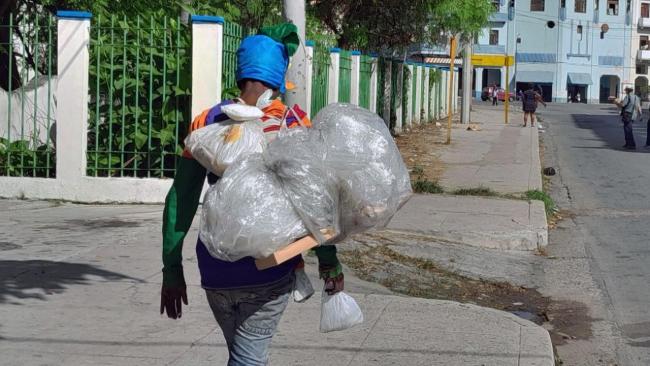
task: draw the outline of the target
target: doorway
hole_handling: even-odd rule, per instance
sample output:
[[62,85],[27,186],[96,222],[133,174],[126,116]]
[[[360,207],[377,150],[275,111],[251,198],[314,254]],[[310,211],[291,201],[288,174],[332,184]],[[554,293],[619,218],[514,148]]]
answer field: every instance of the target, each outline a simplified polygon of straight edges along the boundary
[[619,96],[620,92],[620,78],[615,75],[603,75],[600,79],[600,84],[599,103],[611,103],[611,101]]

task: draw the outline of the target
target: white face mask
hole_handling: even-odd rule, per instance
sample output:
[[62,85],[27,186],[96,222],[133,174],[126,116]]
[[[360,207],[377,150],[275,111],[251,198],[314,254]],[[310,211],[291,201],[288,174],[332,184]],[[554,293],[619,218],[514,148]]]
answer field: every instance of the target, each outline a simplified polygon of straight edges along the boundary
[[273,92],[271,89],[267,89],[258,99],[256,103],[256,107],[260,108],[258,109],[263,109],[267,107],[272,103],[273,99]]

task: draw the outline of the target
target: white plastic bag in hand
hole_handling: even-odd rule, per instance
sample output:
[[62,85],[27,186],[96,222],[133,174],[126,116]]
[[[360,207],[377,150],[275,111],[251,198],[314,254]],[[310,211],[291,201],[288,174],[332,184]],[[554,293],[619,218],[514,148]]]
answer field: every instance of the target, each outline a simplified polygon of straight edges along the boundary
[[298,303],[304,302],[310,298],[314,293],[314,290],[310,280],[303,269],[295,269],[295,280],[294,287],[292,292],[294,301]]
[[333,331],[344,330],[350,328],[363,322],[363,315],[357,303],[352,297],[341,291],[333,295],[328,295],[324,290],[322,294],[320,332],[325,333]]

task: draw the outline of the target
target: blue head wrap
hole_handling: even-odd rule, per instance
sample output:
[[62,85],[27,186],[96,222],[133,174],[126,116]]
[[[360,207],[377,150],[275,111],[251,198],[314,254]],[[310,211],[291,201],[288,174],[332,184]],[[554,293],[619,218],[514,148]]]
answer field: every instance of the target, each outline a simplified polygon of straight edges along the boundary
[[281,93],[286,93],[285,80],[285,76],[289,62],[289,57],[285,45],[265,35],[254,35],[246,38],[242,41],[237,53],[237,62],[236,79],[238,82],[243,79],[251,79],[263,82],[274,89],[279,89]]

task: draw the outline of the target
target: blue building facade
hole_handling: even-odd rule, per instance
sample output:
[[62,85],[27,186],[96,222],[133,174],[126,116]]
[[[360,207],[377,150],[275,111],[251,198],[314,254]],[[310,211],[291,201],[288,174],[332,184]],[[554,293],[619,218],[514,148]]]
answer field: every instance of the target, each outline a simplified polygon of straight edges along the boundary
[[515,55],[515,66],[511,67],[511,79],[505,80],[504,68],[475,68],[474,89],[477,97],[483,87],[497,83],[503,87],[507,82],[512,89],[525,90],[531,82],[541,93],[547,101],[595,103],[606,102],[620,95],[621,89],[628,85],[634,86],[635,71],[637,67],[633,54],[633,41],[637,33],[636,21],[632,21],[641,2],[640,0],[495,0],[494,4],[498,12],[493,15],[490,26],[483,31],[474,48],[474,54],[502,54]]

